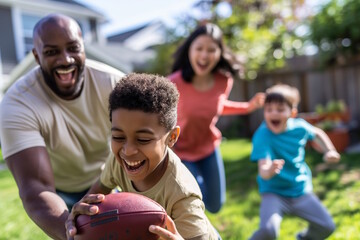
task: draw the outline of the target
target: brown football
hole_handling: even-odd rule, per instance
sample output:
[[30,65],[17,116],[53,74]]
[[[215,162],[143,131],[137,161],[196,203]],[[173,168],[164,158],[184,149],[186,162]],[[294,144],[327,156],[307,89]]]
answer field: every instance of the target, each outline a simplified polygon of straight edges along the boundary
[[158,236],[148,231],[149,225],[157,225],[165,228],[166,212],[162,206],[151,199],[139,194],[124,192],[120,193],[114,193],[106,195],[104,200],[98,204],[99,210],[98,214],[90,216],[88,215],[79,215],[76,220],[76,225],[78,233],[75,237],[75,240],[115,240],[119,239],[124,240],[154,240],[158,239]]

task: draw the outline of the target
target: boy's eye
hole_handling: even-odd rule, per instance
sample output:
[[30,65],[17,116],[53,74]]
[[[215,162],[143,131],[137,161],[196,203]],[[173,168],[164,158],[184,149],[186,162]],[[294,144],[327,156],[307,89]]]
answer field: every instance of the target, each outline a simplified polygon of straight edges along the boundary
[[116,141],[124,141],[125,139],[125,137],[119,136],[112,136],[112,139]]
[[150,139],[140,138],[142,139],[138,139],[138,142],[142,144],[146,144],[150,142],[152,140]]

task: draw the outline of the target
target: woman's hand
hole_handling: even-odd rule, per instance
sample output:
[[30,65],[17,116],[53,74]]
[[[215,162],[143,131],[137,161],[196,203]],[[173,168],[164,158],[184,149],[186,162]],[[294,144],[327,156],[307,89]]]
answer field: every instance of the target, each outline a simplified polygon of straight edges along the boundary
[[105,195],[101,194],[88,194],[83,197],[80,201],[75,204],[74,205],[65,223],[65,224],[67,239],[70,240],[74,239],[75,234],[76,236],[77,230],[75,224],[75,220],[77,216],[83,214],[88,215],[92,215],[97,214],[99,210],[98,206],[94,205],[91,204],[94,203],[98,203],[104,200],[105,199]]
[[150,225],[149,230],[151,232],[161,237],[160,238],[160,239],[165,240],[184,240],[180,234],[178,232],[175,225],[174,221],[167,215],[166,224],[166,229],[159,226],[154,225]]
[[262,107],[264,105],[265,99],[265,95],[266,97],[265,93],[259,92],[260,93],[256,93],[255,96],[252,97],[249,102],[249,108],[250,112],[251,112],[257,109]]

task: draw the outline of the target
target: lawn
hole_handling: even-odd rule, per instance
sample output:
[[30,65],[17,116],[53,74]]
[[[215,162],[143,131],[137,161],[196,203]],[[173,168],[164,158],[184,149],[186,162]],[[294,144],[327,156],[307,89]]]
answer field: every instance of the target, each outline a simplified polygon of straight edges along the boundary
[[[251,149],[250,140],[240,139],[224,141],[221,147],[224,160],[227,180],[227,202],[218,214],[208,214],[209,218],[220,233],[224,240],[238,240],[247,239],[257,228],[259,221],[259,210],[260,198],[257,190],[256,177],[257,169],[256,164],[249,162],[249,156]],[[314,177],[313,181],[315,193],[319,196],[332,215],[337,226],[336,232],[328,240],[345,240],[359,239],[360,231],[360,154],[342,154],[342,163],[329,167],[322,165],[322,156],[309,148],[306,159],[313,171]],[[0,197],[1,201],[0,208],[2,215],[0,219],[0,240],[15,239],[25,240],[29,239],[48,239],[27,216],[22,207],[14,180],[8,170],[2,170],[0,174]],[[286,216],[281,226],[280,235],[280,240],[294,239],[296,233],[306,227],[306,222],[297,218]]]

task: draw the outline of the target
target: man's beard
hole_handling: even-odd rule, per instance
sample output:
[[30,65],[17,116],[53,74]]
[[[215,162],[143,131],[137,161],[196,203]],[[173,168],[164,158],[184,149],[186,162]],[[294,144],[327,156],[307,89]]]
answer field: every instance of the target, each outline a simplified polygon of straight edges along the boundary
[[[41,68],[42,73],[44,77],[45,82],[54,93],[61,98],[66,99],[73,99],[79,96],[81,92],[83,86],[84,78],[84,73],[83,75],[84,70],[84,66],[77,65],[78,73],[77,79],[76,80],[75,87],[72,91],[66,92],[61,91],[56,84],[56,81],[54,75],[56,70],[52,70],[53,74],[50,74]],[[61,66],[57,68],[67,68],[65,67]]]

